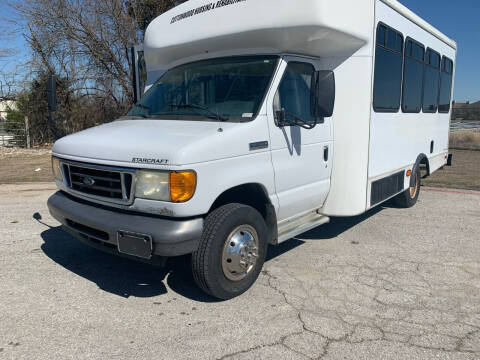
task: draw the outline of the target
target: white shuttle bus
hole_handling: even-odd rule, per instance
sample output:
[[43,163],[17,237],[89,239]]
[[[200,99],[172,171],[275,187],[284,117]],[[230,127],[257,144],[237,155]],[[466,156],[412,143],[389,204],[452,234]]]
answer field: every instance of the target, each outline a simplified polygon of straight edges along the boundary
[[228,299],[242,294],[255,282],[263,266],[268,245],[276,245],[329,221],[330,217],[356,216],[392,198],[401,207],[412,207],[418,199],[421,180],[449,163],[449,125],[457,44],[395,0],[190,0],[158,17],[148,26],[143,47],[133,57],[142,63],[135,75],[139,100],[127,115],[116,121],[63,138],[55,143],[52,162],[58,191],[48,201],[50,212],[69,233],[92,246],[121,255],[147,261],[191,254],[194,279],[201,289],[218,299]]

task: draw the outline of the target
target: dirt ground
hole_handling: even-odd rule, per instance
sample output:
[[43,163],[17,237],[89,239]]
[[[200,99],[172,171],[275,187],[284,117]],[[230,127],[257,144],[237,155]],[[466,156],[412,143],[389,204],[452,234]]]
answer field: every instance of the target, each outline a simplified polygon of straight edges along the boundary
[[[35,149],[22,149],[0,148],[0,184],[24,183],[29,182],[45,182],[52,181],[53,177],[51,169],[51,152],[49,148]],[[423,184],[428,186],[474,190],[480,190],[480,151],[460,150],[450,150],[453,155],[453,166],[440,170],[427,179],[424,179]]]
[[0,184],[22,183],[29,182],[45,182],[52,181],[53,177],[51,167],[51,152],[50,148],[22,149],[0,147]]
[[438,171],[428,178],[423,180],[423,185],[434,187],[454,188],[472,190],[480,190],[480,151],[460,150],[453,150],[449,151],[453,154],[453,162],[452,167],[446,167],[442,170]]

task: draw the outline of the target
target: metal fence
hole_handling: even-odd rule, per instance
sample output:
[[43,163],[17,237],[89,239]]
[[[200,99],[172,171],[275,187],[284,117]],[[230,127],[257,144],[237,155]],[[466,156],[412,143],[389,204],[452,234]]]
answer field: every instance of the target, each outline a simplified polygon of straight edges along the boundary
[[467,121],[480,121],[480,107],[474,106],[476,107],[472,107],[468,106],[469,107],[453,107],[452,112],[452,120]]
[[480,132],[480,121],[462,121],[452,120],[450,127],[451,132],[456,132],[462,130],[468,130],[478,132]]
[[451,132],[455,132],[461,130],[480,131],[480,107],[455,107],[452,109],[451,126]]
[[28,138],[27,129],[25,123],[18,122],[0,122],[0,146],[9,147],[28,147]]

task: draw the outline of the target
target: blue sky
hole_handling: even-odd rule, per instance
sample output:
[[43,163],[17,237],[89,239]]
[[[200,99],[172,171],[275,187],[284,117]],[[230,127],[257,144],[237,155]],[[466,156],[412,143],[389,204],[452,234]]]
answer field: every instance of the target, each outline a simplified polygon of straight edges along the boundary
[[442,32],[457,42],[458,46],[454,99],[459,102],[470,101],[472,102],[480,100],[480,0],[463,0],[459,1],[443,0],[399,0],[402,3],[434,26]]
[[[480,100],[480,0],[463,0],[459,1],[445,0],[399,0],[405,5],[458,43],[458,50],[454,99],[460,102],[469,101],[473,102]],[[14,47],[17,53],[22,57],[26,56],[26,46],[20,34],[16,34],[10,38],[0,37],[0,48],[7,47]],[[5,24],[4,20],[10,16],[4,0],[0,0],[0,23]],[[6,65],[4,61],[0,61],[0,69],[4,66],[12,66],[11,62]],[[8,33],[0,25],[0,32]],[[12,2],[23,0],[10,0]]]

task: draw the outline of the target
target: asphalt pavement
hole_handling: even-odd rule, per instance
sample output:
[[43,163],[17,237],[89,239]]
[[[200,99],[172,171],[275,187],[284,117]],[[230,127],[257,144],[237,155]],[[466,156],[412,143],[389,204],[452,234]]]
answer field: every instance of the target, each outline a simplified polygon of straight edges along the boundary
[[480,359],[480,193],[423,188],[418,205],[411,209],[399,209],[386,205],[354,218],[337,219],[277,247],[271,247],[264,270],[254,287],[244,295],[231,301],[219,302],[203,294],[194,284],[189,268],[188,257],[170,259],[165,269],[108,255],[82,244],[65,233],[48,213],[46,203],[48,196],[54,192],[52,184],[0,185],[0,359],[365,359]]

